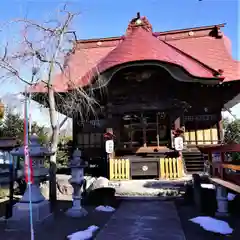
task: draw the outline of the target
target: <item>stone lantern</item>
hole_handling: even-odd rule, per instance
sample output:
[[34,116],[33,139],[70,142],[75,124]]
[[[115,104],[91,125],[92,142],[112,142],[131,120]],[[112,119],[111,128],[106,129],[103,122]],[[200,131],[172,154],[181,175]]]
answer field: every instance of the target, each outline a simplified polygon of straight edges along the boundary
[[[30,143],[28,147],[29,149],[29,157],[32,161],[33,178],[33,182],[31,186],[27,185],[26,191],[21,199],[18,203],[14,205],[13,210],[13,216],[9,219],[9,223],[14,222],[18,225],[23,226],[25,223],[29,225],[29,197],[30,189],[31,187],[31,198],[32,206],[33,222],[37,224],[47,219],[51,216],[50,207],[49,203],[42,194],[40,188],[40,180],[45,179],[48,174],[48,169],[44,167],[44,163],[47,159],[45,158],[55,154],[50,151],[50,149],[40,145],[38,141],[38,136],[34,134],[30,138]],[[24,153],[24,145],[11,151],[12,156],[23,157],[23,159],[25,155]]]
[[74,217],[81,217],[87,215],[87,211],[81,206],[81,188],[84,183],[84,169],[87,165],[85,163],[82,159],[81,151],[77,149],[73,152],[72,158],[70,161],[71,174],[71,178],[69,179],[69,183],[72,185],[73,189],[73,193],[72,197],[73,199],[73,203],[71,208],[67,210],[66,214],[69,216]]

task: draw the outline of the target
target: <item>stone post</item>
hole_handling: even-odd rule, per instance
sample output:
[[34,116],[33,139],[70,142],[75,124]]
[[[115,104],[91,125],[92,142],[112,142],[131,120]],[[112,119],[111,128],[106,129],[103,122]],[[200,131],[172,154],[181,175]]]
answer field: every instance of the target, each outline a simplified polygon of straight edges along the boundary
[[228,206],[227,189],[223,187],[218,185],[217,188],[216,196],[217,204],[217,210],[216,215],[219,216],[228,216]]
[[202,207],[201,194],[201,178],[199,174],[194,174],[192,175],[193,183],[193,195],[194,203],[198,211],[201,211]]
[[81,202],[81,189],[84,182],[84,169],[87,165],[82,161],[81,156],[81,151],[77,149],[76,149],[73,154],[72,158],[70,162],[71,173],[71,177],[68,182],[72,185],[73,189],[73,196],[72,194],[73,202],[72,207],[66,211],[66,215],[77,218],[78,217],[82,217],[87,215],[87,211],[82,207]]
[[[32,162],[32,171],[33,182],[31,185],[27,184],[26,190],[20,201],[14,205],[13,210],[13,215],[8,221],[10,227],[28,229],[29,227],[30,203],[30,195],[31,193],[32,212],[33,222],[35,226],[48,219],[52,216],[50,209],[49,203],[42,194],[40,188],[40,183],[43,178],[45,180],[49,170],[44,167],[44,162],[46,158],[53,154],[47,147],[41,146],[38,142],[38,136],[34,134],[30,137],[29,152],[29,158]],[[12,156],[22,157],[24,158],[24,145],[11,151]]]

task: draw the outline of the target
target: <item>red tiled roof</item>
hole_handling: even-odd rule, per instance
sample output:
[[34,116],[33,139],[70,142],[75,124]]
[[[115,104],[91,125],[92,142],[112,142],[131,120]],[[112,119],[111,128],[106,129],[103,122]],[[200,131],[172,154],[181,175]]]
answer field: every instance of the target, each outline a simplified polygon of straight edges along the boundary
[[[112,47],[90,48],[84,48],[81,43],[79,44],[76,49],[74,54],[71,55],[69,59],[68,67],[65,72],[65,74],[59,74],[55,77],[53,82],[53,86],[56,92],[65,92],[68,90],[68,86],[72,84],[70,83],[69,85],[69,80],[74,79],[80,79],[84,76],[86,76],[86,73],[91,70],[94,66],[96,66],[100,59],[104,58],[109,52],[115,48],[116,47]],[[34,92],[44,92],[48,90],[45,86],[46,85],[42,82],[36,85],[31,87],[31,91]]]
[[229,41],[230,41],[227,37],[223,35],[222,39],[218,39],[208,36],[196,38],[181,39],[172,41],[169,41],[169,43],[175,46],[179,49],[185,52],[214,69],[220,69],[224,70],[224,81],[240,80],[240,62],[233,59],[231,55],[231,48],[229,45]]
[[96,69],[101,73],[110,68],[119,65],[130,62],[145,60],[154,60],[168,63],[177,65],[182,67],[192,75],[196,77],[203,78],[214,78],[215,71],[209,68],[203,66],[203,65],[192,58],[186,55],[182,52],[174,48],[169,44],[163,41],[156,38],[152,33],[145,30],[141,27],[137,27],[127,36],[125,38],[122,42],[103,59],[97,64],[96,68],[91,70],[84,78],[79,81],[74,82],[74,86],[83,85],[87,83],[90,78],[94,77],[94,74],[97,74]]
[[[209,36],[215,26],[187,29],[175,31],[169,31],[165,33],[154,33],[140,26],[135,28],[123,38],[119,37],[102,39],[98,39],[78,41],[75,51],[70,57],[68,61],[68,67],[64,75],[60,74],[55,77],[53,84],[56,91],[63,92],[67,91],[70,85],[77,87],[83,86],[89,83],[97,72],[102,72],[114,66],[128,62],[140,60],[156,60],[172,64],[176,64],[184,68],[193,76],[207,78],[213,78],[213,74],[220,69],[223,70],[224,81],[240,80],[240,63],[232,59],[230,52],[230,41],[225,36],[219,37]],[[38,85],[30,89],[34,92],[45,92],[43,85]],[[217,25],[218,29],[224,25]],[[71,83],[68,82],[70,77]]]

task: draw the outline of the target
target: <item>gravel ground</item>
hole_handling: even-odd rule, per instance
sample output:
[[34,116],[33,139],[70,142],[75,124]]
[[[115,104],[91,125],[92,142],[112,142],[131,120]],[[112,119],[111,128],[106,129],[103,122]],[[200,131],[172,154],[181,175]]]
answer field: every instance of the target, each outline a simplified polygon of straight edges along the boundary
[[197,212],[194,206],[183,204],[185,203],[181,200],[180,200],[175,201],[175,202],[178,212],[182,225],[185,234],[186,240],[227,240],[225,239],[239,240],[240,238],[240,216],[236,218],[232,217],[228,217],[227,219],[221,219],[228,222],[229,224],[234,230],[233,234],[229,236],[224,236],[219,234],[215,234],[211,232],[206,231],[197,224],[191,222],[189,219],[199,216],[200,216]]
[[178,196],[180,193],[183,187],[184,181],[189,180],[188,178],[180,181],[175,181],[143,180],[133,180],[117,182],[118,181],[111,181],[109,184],[110,186],[115,188],[116,190],[116,195],[119,196]]

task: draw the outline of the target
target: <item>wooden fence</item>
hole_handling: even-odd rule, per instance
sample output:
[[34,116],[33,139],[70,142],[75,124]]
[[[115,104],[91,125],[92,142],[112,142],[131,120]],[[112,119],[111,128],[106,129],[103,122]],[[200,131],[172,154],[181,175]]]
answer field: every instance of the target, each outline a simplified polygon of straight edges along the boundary
[[161,158],[160,161],[160,177],[166,179],[174,179],[181,178],[183,175],[183,162],[181,158]]
[[[182,177],[183,175],[183,162],[181,158],[161,158],[160,161],[160,177],[163,179],[177,179]],[[110,180],[129,180],[130,178],[130,163],[129,159],[110,159],[109,166],[109,176]]]
[[110,164],[109,168],[110,174],[109,175],[110,180],[129,180],[130,178],[130,163],[129,159],[110,159],[109,165]]

